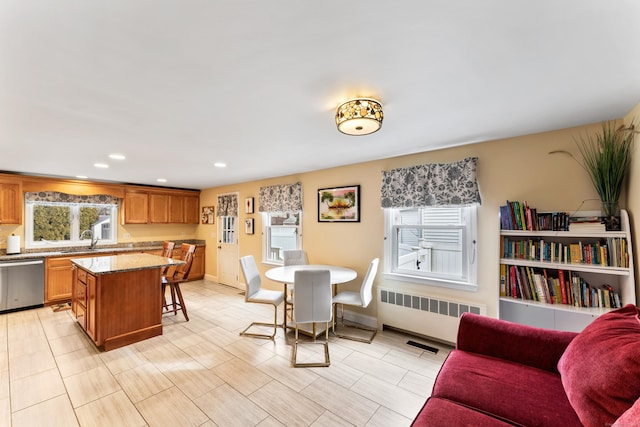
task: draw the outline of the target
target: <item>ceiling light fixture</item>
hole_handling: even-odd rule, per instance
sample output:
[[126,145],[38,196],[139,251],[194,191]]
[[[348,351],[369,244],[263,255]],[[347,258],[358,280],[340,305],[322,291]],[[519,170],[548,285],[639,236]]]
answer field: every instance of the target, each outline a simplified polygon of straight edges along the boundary
[[119,154],[110,154],[108,157],[115,160],[124,160],[127,158],[123,155]]
[[96,163],[95,162],[94,167],[101,168],[108,168],[109,166],[108,164],[100,163]]
[[344,134],[357,136],[370,134],[379,130],[383,120],[383,113],[381,104],[376,99],[366,98],[358,98],[344,102],[338,106],[335,117],[338,130]]
[[161,182],[163,183],[167,182],[167,179],[162,178],[158,178],[157,181],[157,182]]
[[214,166],[219,168],[223,168],[227,166],[226,163],[221,162],[218,162],[214,163]]

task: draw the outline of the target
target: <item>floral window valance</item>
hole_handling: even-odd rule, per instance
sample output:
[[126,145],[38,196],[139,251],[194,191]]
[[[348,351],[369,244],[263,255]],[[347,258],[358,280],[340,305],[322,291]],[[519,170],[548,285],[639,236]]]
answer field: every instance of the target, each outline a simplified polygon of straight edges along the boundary
[[258,210],[261,212],[297,212],[302,211],[302,186],[300,182],[293,184],[277,185],[265,187],[261,187],[259,191],[259,206]]
[[41,192],[25,192],[25,202],[39,202],[62,203],[94,204],[100,204],[119,205],[120,199],[116,197],[108,195],[73,195],[60,192],[46,191]]
[[230,216],[234,217],[238,215],[238,199],[236,194],[229,194],[225,195],[218,195],[218,206],[217,217]]
[[423,207],[430,206],[447,206],[480,204],[481,200],[476,177],[476,169],[477,157],[471,157],[457,162],[445,164],[425,164],[404,168],[400,168],[382,172],[381,201],[382,208]]

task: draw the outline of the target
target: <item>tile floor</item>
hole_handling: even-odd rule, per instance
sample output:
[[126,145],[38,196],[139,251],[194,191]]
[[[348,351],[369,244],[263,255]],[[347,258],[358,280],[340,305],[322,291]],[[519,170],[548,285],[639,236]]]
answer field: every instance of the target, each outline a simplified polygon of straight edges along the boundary
[[[207,281],[197,281],[182,285],[191,321],[185,322],[181,314],[164,316],[164,335],[108,352],[99,352],[73,320],[71,311],[54,312],[50,307],[0,315],[0,425],[17,427],[28,426],[383,426],[408,426],[428,396],[437,371],[451,348],[392,331],[380,331],[371,345],[332,337],[330,345],[331,366],[327,368],[290,368],[293,334],[279,330],[275,341],[243,337],[237,334],[253,320],[269,321],[273,311],[269,306],[245,303],[239,290]],[[301,361],[322,360],[322,346],[311,345],[299,350]],[[437,355],[405,344],[408,338],[440,348]]]

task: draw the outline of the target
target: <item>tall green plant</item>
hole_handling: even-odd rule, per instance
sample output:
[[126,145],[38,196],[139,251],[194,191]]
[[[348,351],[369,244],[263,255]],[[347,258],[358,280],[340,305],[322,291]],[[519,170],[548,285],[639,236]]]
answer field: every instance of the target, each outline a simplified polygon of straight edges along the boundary
[[610,122],[606,123],[602,122],[602,132],[578,138],[577,144],[583,159],[582,165],[588,173],[603,204],[617,204],[622,190],[622,186],[629,169],[632,145],[635,131],[634,123],[628,126],[622,125],[616,128]]

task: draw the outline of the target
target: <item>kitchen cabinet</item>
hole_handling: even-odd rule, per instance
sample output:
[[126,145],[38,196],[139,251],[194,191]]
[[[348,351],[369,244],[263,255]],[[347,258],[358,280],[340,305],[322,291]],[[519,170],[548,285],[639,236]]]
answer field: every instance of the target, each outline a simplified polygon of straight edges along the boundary
[[168,223],[185,223],[185,196],[181,195],[170,195],[168,202]]
[[18,182],[8,182],[0,181],[0,225],[5,224],[22,224],[22,197],[21,184]]
[[124,207],[123,224],[198,224],[199,220],[199,196],[196,194],[181,192],[157,191],[150,190],[148,191],[137,190],[133,191],[128,190],[125,194]]
[[199,203],[199,196],[185,196],[184,201],[184,222],[188,224],[198,224],[200,220]]
[[149,197],[149,223],[169,223],[169,195],[163,194],[155,194],[151,193]]
[[[84,254],[86,255],[76,255],[57,257],[50,257],[46,258],[45,267],[45,305],[49,305],[59,303],[66,302],[72,299],[74,281],[71,258],[81,258],[93,256]],[[111,255],[109,254],[100,254],[103,255]]]
[[126,191],[124,196],[123,223],[126,224],[147,224],[149,221],[149,194],[145,191]]

